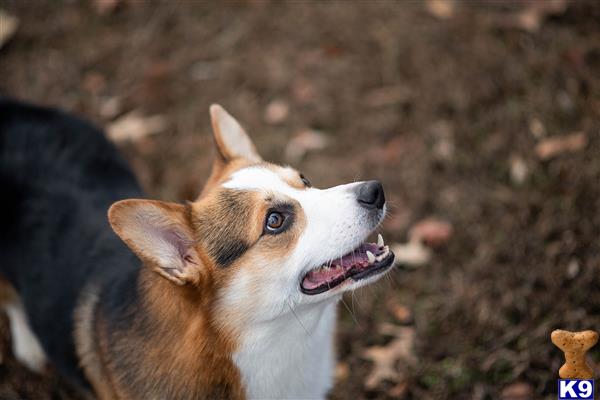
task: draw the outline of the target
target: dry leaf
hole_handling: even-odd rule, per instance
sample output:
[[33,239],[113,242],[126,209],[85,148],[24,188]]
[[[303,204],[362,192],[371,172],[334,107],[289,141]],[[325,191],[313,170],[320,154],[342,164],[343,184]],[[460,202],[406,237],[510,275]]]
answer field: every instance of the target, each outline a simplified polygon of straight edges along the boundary
[[118,119],[109,125],[107,129],[107,134],[110,139],[116,142],[133,141],[139,140],[141,138],[158,133],[166,128],[166,120],[163,116],[159,115],[148,117],[144,116],[138,111],[133,111]]
[[569,5],[568,0],[546,0],[542,1],[538,0],[531,0],[522,2],[525,5],[520,11],[514,12],[503,18],[498,18],[497,23],[502,27],[522,29],[531,32],[537,32],[545,19],[549,16],[563,14]]
[[569,280],[574,278],[579,274],[580,270],[580,265],[577,259],[572,259],[567,266],[566,272],[566,276]]
[[561,137],[554,137],[543,140],[535,147],[535,151],[538,157],[542,160],[546,160],[567,152],[574,152],[583,149],[587,144],[588,140],[586,134],[582,132],[577,132]]
[[365,383],[366,388],[371,390],[377,388],[383,381],[388,380],[394,382],[398,382],[402,379],[397,363],[404,364],[413,365],[417,362],[414,350],[415,332],[413,327],[402,327],[384,323],[381,327],[381,333],[395,337],[389,344],[382,346],[373,346],[366,349],[363,354],[363,358],[373,361],[373,368],[371,372],[367,377]]
[[529,174],[529,170],[526,163],[522,158],[517,156],[513,156],[510,160],[510,174],[512,182],[517,185],[522,185],[526,180]]
[[452,17],[455,13],[455,9],[456,3],[452,0],[425,0],[425,6],[428,12],[433,16],[440,19],[448,19]]
[[454,129],[450,121],[444,120],[440,120],[433,124],[429,129],[435,141],[432,150],[434,157],[440,161],[450,161],[453,159],[455,151],[454,136]]
[[451,224],[447,222],[433,218],[428,218],[419,222],[412,227],[409,233],[410,241],[419,241],[431,247],[437,247],[446,244],[452,235],[453,231],[453,228]]
[[285,158],[291,163],[296,163],[302,159],[307,152],[311,151],[324,149],[328,144],[328,138],[322,132],[314,130],[306,129],[295,135],[289,142],[285,151]]
[[389,311],[395,318],[399,323],[404,324],[410,323],[412,320],[412,312],[410,308],[405,305],[399,303],[394,299],[389,299],[386,305]]
[[514,383],[507,386],[502,390],[500,397],[501,400],[528,400],[534,398],[534,391],[532,386],[526,383],[520,382],[518,383]]
[[97,13],[104,16],[104,15],[108,15],[114,12],[119,5],[120,1],[121,0],[94,0],[93,3],[95,9]]
[[0,9],[0,48],[2,48],[13,36],[18,28],[19,22],[18,18],[9,14],[3,10]]
[[286,101],[280,100],[274,100],[268,104],[265,110],[264,117],[265,121],[269,124],[278,124],[284,121],[288,117],[289,113],[289,106]]
[[122,107],[122,100],[118,97],[109,97],[101,102],[99,106],[98,112],[101,117],[106,120],[111,120],[121,113]]
[[534,117],[529,122],[529,129],[531,133],[536,139],[541,139],[544,135],[545,137],[546,132],[545,128],[543,124],[539,119]]
[[395,243],[391,245],[391,249],[395,256],[395,264],[405,267],[414,268],[427,264],[431,259],[431,253],[430,249],[423,245],[423,243],[419,240],[414,240],[404,244]]

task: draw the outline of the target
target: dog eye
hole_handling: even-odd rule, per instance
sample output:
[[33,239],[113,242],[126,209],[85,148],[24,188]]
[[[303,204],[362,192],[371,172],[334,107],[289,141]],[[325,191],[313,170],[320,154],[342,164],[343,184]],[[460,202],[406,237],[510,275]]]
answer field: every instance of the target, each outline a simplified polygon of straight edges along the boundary
[[312,187],[312,186],[309,180],[302,174],[300,174],[300,178],[304,185],[309,188]]
[[286,217],[282,213],[276,212],[272,212],[267,215],[266,223],[265,224],[266,230],[272,233],[279,233],[284,224]]

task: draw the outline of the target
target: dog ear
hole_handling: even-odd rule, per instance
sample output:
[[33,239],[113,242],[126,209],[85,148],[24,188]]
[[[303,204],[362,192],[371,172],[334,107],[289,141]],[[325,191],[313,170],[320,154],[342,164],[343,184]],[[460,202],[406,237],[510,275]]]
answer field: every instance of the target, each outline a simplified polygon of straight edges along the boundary
[[210,113],[216,146],[220,157],[222,161],[227,162],[237,158],[244,158],[253,162],[259,162],[262,160],[257,151],[253,143],[241,125],[223,108],[217,104],[210,105]]
[[183,285],[187,283],[198,283],[201,273],[201,260],[195,248],[192,231],[189,225],[185,206],[177,204],[157,201],[132,199],[117,202],[112,205],[108,212],[109,221],[114,231],[143,262],[164,277],[178,285]]

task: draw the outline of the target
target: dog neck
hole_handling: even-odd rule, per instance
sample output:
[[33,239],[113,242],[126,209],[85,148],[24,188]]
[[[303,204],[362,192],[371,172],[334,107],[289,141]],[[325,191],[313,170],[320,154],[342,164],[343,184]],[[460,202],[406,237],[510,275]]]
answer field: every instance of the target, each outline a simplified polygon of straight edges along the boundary
[[[143,267],[138,273],[124,278],[107,289],[112,291],[106,298],[113,297],[115,292],[129,293],[130,298],[122,299],[122,306],[106,306],[107,302],[99,301],[94,325],[98,342],[98,350],[102,364],[112,366],[110,375],[99,378],[111,383],[114,398],[244,398],[239,371],[232,360],[233,344],[229,335],[215,328],[210,313],[211,305],[205,303],[210,296],[200,296],[196,289],[176,286]],[[87,375],[90,368],[85,367]]]
[[331,300],[326,302],[299,307],[267,322],[255,322],[245,327],[237,350],[234,354],[234,360],[241,373],[248,398],[323,398],[331,387],[334,356],[333,336],[336,318],[336,300]]

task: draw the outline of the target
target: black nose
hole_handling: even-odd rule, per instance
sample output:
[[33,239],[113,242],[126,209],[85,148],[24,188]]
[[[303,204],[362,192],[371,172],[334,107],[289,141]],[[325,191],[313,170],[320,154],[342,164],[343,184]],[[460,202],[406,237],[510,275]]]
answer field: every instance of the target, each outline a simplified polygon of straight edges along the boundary
[[357,200],[364,208],[371,209],[381,209],[385,203],[385,197],[383,187],[379,181],[368,181],[361,184],[356,188],[356,192]]

